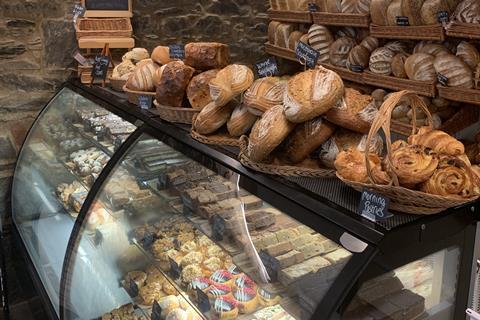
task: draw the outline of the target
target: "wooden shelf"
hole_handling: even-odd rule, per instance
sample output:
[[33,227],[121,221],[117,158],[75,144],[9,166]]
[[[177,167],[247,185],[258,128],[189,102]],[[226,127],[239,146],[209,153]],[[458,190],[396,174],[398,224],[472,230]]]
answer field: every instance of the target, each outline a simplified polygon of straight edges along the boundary
[[363,79],[366,84],[382,88],[384,88],[396,91],[405,90],[409,90],[423,96],[436,97],[436,88],[434,83],[425,82],[399,78],[390,76],[386,76],[375,74],[369,71],[365,71],[363,74]]
[[453,101],[468,103],[476,105],[480,105],[480,89],[473,89],[461,88],[457,87],[457,88],[446,87],[439,85],[437,87],[440,97]]
[[364,28],[368,28],[370,24],[370,15],[366,14],[365,15],[359,14],[336,13],[314,12],[312,15],[314,23],[322,25],[343,26],[360,27]]
[[445,33],[442,24],[423,26],[380,26],[372,24],[370,26],[370,35],[379,38],[395,39],[418,40],[430,40],[445,41]]
[[287,48],[279,47],[271,44],[267,42],[266,44],[265,42],[265,50],[268,54],[289,60],[293,61],[298,62],[296,55],[294,51]]
[[267,12],[271,20],[279,21],[283,22],[304,23],[312,23],[312,16],[310,12],[306,11],[281,11],[269,9]]
[[340,67],[335,66],[330,64],[322,64],[322,66],[337,73],[344,80],[346,80],[360,84],[365,84],[363,77],[363,72],[360,73],[354,72],[346,68]]
[[446,31],[447,36],[452,37],[472,39],[480,39],[480,24],[476,24],[456,22],[452,22],[447,26]]

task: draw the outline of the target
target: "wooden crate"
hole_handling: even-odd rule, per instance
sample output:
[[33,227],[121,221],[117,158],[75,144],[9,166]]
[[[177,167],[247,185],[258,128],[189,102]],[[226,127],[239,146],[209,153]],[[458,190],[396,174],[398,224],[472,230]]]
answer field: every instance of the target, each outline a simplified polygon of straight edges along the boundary
[[450,23],[449,23],[446,28],[446,34],[451,37],[455,37],[473,39],[480,39],[480,24],[463,23],[455,21],[454,21]]
[[270,20],[280,21],[284,22],[303,23],[312,23],[312,17],[310,12],[306,11],[282,11],[269,9],[267,12]]
[[440,97],[450,100],[460,102],[468,103],[476,105],[480,105],[480,89],[476,89],[458,88],[446,87],[439,85],[437,87]]
[[426,40],[430,40],[445,41],[445,34],[443,26],[440,24],[435,25],[419,26],[380,26],[372,24],[370,27],[370,35],[378,38],[397,39],[405,39]]
[[370,15],[366,14],[362,15],[362,14],[335,13],[317,12],[313,12],[312,15],[314,23],[322,25],[344,26],[359,27],[368,28],[370,24]]
[[282,58],[297,62],[298,62],[296,55],[294,51],[287,48],[279,47],[271,44],[267,42],[266,44],[265,42],[265,51],[269,54]]
[[132,37],[133,29],[129,18],[105,18],[99,19],[83,18],[79,18],[75,25],[76,35],[77,39],[84,37],[125,37],[129,38]]
[[435,97],[436,93],[436,88],[435,83],[405,79],[395,77],[391,76],[385,76],[376,74],[369,71],[364,71],[363,75],[363,79],[366,84],[382,88],[390,89],[395,91],[408,90],[424,96]]

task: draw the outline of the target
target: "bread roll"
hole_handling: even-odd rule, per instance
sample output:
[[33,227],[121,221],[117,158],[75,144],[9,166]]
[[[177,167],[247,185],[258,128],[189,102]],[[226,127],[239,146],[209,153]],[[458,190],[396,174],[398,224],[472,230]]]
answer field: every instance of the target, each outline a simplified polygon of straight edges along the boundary
[[[361,45],[357,45],[349,53],[346,65],[348,69],[349,69],[356,72],[362,71],[368,67],[369,60],[370,56],[370,52],[368,49]],[[359,70],[359,66],[360,68],[362,70]]]
[[349,13],[351,14],[356,13],[356,6],[357,0],[341,0],[341,13]]
[[480,61],[480,54],[476,47],[470,43],[469,43],[465,41],[461,41],[457,47],[456,57],[457,56],[463,60],[470,68],[470,69],[474,70]]
[[200,134],[205,135],[210,134],[216,131],[224,125],[228,121],[236,103],[235,101],[230,101],[227,105],[223,106],[218,106],[212,102],[203,108],[197,116],[193,124],[194,130]]
[[325,2],[326,11],[330,13],[340,13],[342,8],[341,3],[342,5],[342,0],[324,0]]
[[154,85],[153,78],[155,72],[159,67],[159,66],[152,61],[137,65],[135,69],[127,81],[126,86],[128,89],[136,91],[153,92],[156,90]]
[[334,72],[322,67],[318,67],[314,70],[309,70],[297,74],[288,81],[287,88],[284,98],[285,115],[288,120],[295,123],[305,122],[325,113],[330,109],[340,100],[344,93],[344,87],[343,82],[339,75]]
[[408,143],[412,145],[417,145],[432,149],[433,150],[438,153],[453,156],[457,156],[461,155],[465,153],[465,148],[463,144],[459,141],[445,132],[437,130],[433,130],[427,127],[423,127],[419,129],[418,134],[412,135],[408,138]]
[[421,9],[421,13],[422,23],[425,25],[431,25],[439,23],[439,12],[445,12],[450,15],[449,7],[446,0],[426,0],[423,4]]
[[186,65],[180,61],[174,61],[167,64],[164,69],[158,86],[156,92],[156,99],[160,104],[175,107],[182,107],[185,90],[191,79],[195,70],[191,67]]
[[212,42],[199,42],[197,43],[188,43],[185,47],[185,63],[190,66],[198,70],[206,70],[219,68],[223,68],[229,63],[230,59],[230,51],[228,45],[220,43]]
[[444,54],[436,57],[433,63],[435,69],[437,73],[442,75],[448,79],[447,86],[450,87],[456,87],[473,88],[473,76],[472,71],[464,61],[458,57],[451,54],[449,55]]
[[355,13],[360,14],[369,14],[370,12],[370,10],[371,0],[357,0],[355,8]]
[[422,25],[422,20],[421,11],[423,3],[426,0],[402,0],[401,3],[402,14],[408,17],[410,25],[415,26]]
[[164,65],[170,62],[171,62],[169,51],[169,47],[167,46],[159,46],[155,47],[152,53],[151,58],[153,61],[159,64]]
[[369,64],[369,68],[371,72],[378,74],[387,76],[391,74],[392,70],[391,69],[391,63],[393,59],[394,52],[385,47],[381,47],[373,51],[370,57]]
[[285,153],[288,161],[295,164],[304,160],[314,151],[330,138],[335,130],[335,126],[322,118],[321,116],[298,125],[288,137],[285,142]]
[[369,50],[370,53],[377,49],[379,45],[379,42],[377,38],[370,36],[368,36],[364,38],[360,44],[362,46]]
[[130,61],[135,64],[142,60],[150,58],[150,56],[146,48],[133,48],[133,49],[127,52],[122,58],[122,62],[126,61]]
[[265,159],[279,145],[281,144],[288,135],[295,127],[295,125],[286,119],[282,105],[278,105],[266,111],[253,127],[249,137],[249,144],[247,148],[247,156],[253,161],[259,162]]
[[370,13],[371,19],[373,24],[381,26],[385,26],[388,25],[387,12],[388,8],[392,1],[393,0],[371,0],[370,9]]
[[310,46],[311,46],[320,53],[318,61],[320,63],[324,63],[329,61],[329,51],[330,46],[333,41],[333,37],[330,31],[324,26],[313,24],[308,31],[309,41]]
[[277,77],[264,77],[256,80],[244,94],[244,103],[252,114],[259,115],[263,114],[267,110],[277,105],[282,104],[287,83],[288,82]]
[[252,128],[254,124],[258,117],[249,112],[247,106],[242,103],[236,107],[232,113],[230,118],[227,123],[227,128],[230,135],[234,137],[238,137],[247,133]]
[[277,21],[272,21],[269,23],[268,30],[268,42],[273,45],[277,43],[275,41],[276,37],[276,31],[278,27],[281,23]]
[[476,0],[464,0],[458,4],[454,13],[453,16],[454,19],[460,22],[469,23],[480,23],[480,2]]
[[216,105],[221,106],[226,104],[234,98],[238,94],[242,93],[250,87],[254,79],[254,75],[252,70],[246,66],[237,64],[233,64],[224,68],[218,72],[215,78],[210,81],[210,94],[212,99]]
[[190,82],[187,88],[187,96],[191,106],[195,109],[202,109],[208,104],[212,101],[210,94],[209,83],[216,76],[219,71],[218,69],[214,69],[199,74],[193,77]]
[[431,55],[436,56],[440,54],[450,54],[451,52],[444,46],[440,44],[434,43],[427,43],[423,41],[416,45],[413,52],[416,53],[423,53]]
[[288,49],[295,51],[297,45],[301,38],[304,34],[302,32],[298,31],[293,31],[290,35],[288,39]]
[[288,48],[288,40],[290,35],[295,29],[295,25],[286,23],[282,23],[277,27],[275,35],[275,45],[284,48]]
[[407,78],[407,75],[405,69],[405,62],[408,57],[408,54],[404,53],[398,53],[393,57],[391,65],[392,71],[392,72],[395,77],[402,78]]
[[421,81],[436,82],[437,75],[433,63],[434,58],[432,55],[420,53],[410,55],[405,62],[405,70],[407,75],[409,79]]
[[336,66],[342,67],[346,67],[347,60],[349,53],[355,45],[355,41],[351,38],[347,37],[342,37],[333,42],[330,46],[330,63]]
[[387,12],[387,21],[388,25],[392,26],[396,26],[397,24],[397,17],[403,16],[402,11],[402,0],[393,0],[388,7]]

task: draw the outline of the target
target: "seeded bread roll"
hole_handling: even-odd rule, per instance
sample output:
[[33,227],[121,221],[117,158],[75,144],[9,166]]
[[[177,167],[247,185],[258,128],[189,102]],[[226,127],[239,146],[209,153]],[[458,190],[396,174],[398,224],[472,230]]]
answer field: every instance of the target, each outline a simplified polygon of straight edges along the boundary
[[393,59],[394,52],[385,47],[381,47],[373,51],[370,57],[369,66],[370,71],[374,73],[387,76],[391,74],[392,70],[391,69],[391,63]]
[[319,63],[324,63],[329,61],[329,51],[330,46],[334,39],[330,31],[326,27],[314,24],[313,24],[308,31],[309,41],[310,46],[311,46],[321,54],[318,60]]
[[470,69],[474,70],[479,63],[480,63],[480,54],[476,47],[470,43],[469,43],[465,41],[461,41],[457,47],[456,57],[457,56],[463,60],[470,68]]
[[232,100],[226,105],[221,107],[216,105],[213,101],[203,108],[197,116],[194,123],[193,122],[193,127],[198,134],[206,135],[210,134],[216,131],[224,125],[230,118],[232,111],[235,107],[236,101]]
[[388,25],[387,12],[388,8],[392,1],[393,0],[371,0],[370,9],[370,14],[372,22],[372,23],[377,25],[384,26]]
[[407,75],[409,79],[421,81],[436,82],[437,75],[433,64],[434,56],[422,53],[417,53],[409,56],[405,62],[405,70]]
[[437,73],[442,75],[448,79],[447,86],[450,87],[456,87],[473,88],[473,78],[472,71],[464,61],[458,57],[453,55],[441,55],[436,57],[433,63],[435,69]]
[[387,21],[388,25],[392,26],[396,26],[397,24],[397,17],[402,16],[403,16],[402,9],[402,0],[393,0],[388,7],[387,12]]
[[268,40],[270,44],[277,44],[275,43],[276,35],[276,31],[278,27],[281,23],[277,21],[272,21],[269,23],[268,30]]
[[205,70],[221,68],[225,67],[229,63],[230,59],[230,51],[228,45],[220,43],[212,42],[198,42],[196,43],[188,43],[185,47],[185,64],[186,64],[198,70]]
[[449,15],[451,14],[448,4],[446,0],[426,0],[423,4],[421,9],[421,13],[422,23],[425,25],[431,25],[439,23],[439,12],[445,12]]
[[347,63],[347,68],[353,71],[360,72],[359,68],[363,69],[362,70],[367,68],[368,66],[369,61],[370,53],[368,49],[361,45],[356,45],[350,52],[348,56]]
[[351,38],[347,37],[342,37],[333,42],[330,47],[330,63],[336,66],[342,67],[346,67],[347,61],[348,56],[350,52],[355,45],[355,41]]
[[405,62],[408,57],[408,54],[404,53],[398,53],[393,57],[391,65],[392,69],[392,72],[395,77],[402,78],[407,78],[407,75],[405,69]]
[[217,74],[219,70],[218,69],[214,69],[199,74],[193,77],[190,82],[187,88],[187,96],[191,106],[195,109],[202,109],[208,104],[212,101],[210,94],[209,83]]
[[422,22],[421,11],[423,3],[426,0],[402,0],[401,3],[401,7],[403,15],[408,17],[409,21],[409,24],[413,26],[422,25]]
[[379,42],[377,38],[370,36],[368,36],[364,38],[360,44],[362,46],[369,50],[370,53],[377,49],[379,45]]

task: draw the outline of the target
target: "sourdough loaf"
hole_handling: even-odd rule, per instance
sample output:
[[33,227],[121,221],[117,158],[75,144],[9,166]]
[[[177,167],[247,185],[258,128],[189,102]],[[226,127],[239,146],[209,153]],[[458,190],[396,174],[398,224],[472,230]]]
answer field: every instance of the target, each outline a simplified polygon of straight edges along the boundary
[[241,103],[234,109],[227,123],[227,129],[230,135],[234,137],[238,137],[242,135],[247,134],[253,126],[256,120],[257,120],[257,116],[254,115],[249,112],[247,107],[245,104]]
[[199,42],[195,43],[188,43],[185,47],[185,64],[186,64],[198,70],[206,70],[219,68],[223,68],[229,63],[230,59],[230,51],[228,46],[224,44],[220,43],[212,42]]
[[195,109],[202,109],[208,104],[212,101],[210,94],[209,84],[212,79],[215,78],[219,70],[217,69],[214,69],[201,73],[193,77],[187,87],[187,96],[191,106]]
[[452,87],[456,87],[473,88],[473,78],[472,71],[464,61],[458,57],[451,54],[449,55],[444,54],[436,57],[433,63],[435,69],[437,73],[447,78],[448,79],[447,86]]
[[468,42],[464,41],[461,41],[457,47],[457,50],[456,55],[460,58],[473,70],[474,70],[480,61],[480,54],[476,47],[472,44]]
[[348,56],[350,52],[355,45],[355,41],[349,37],[342,37],[333,42],[330,46],[330,63],[336,66],[342,67],[346,67],[347,61]]
[[333,37],[330,31],[324,26],[313,24],[308,31],[309,41],[310,46],[311,46],[321,54],[318,61],[320,63],[324,63],[329,61],[329,50],[330,46],[333,41]]
[[434,56],[428,54],[420,53],[410,55],[405,62],[405,70],[407,75],[409,79],[414,80],[422,81],[435,82],[437,77],[433,64]]
[[166,64],[156,91],[156,99],[160,104],[175,107],[182,107],[185,90],[191,79],[195,70],[191,67],[186,65],[180,61],[174,61]]
[[224,106],[218,106],[212,102],[203,108],[197,116],[193,124],[194,130],[200,134],[205,135],[211,134],[216,131],[224,125],[229,119],[233,109],[235,108],[236,101],[233,100]]
[[373,51],[370,57],[369,64],[369,68],[371,72],[378,74],[387,76],[391,74],[391,64],[394,54],[394,52],[385,47],[381,47]]
[[370,9],[370,14],[372,22],[372,23],[377,25],[384,26],[388,25],[387,12],[388,8],[392,1],[393,0],[371,0]]
[[407,78],[407,75],[405,69],[405,62],[408,57],[408,54],[404,53],[398,53],[393,57],[391,65],[392,71],[392,72],[395,77],[402,78]]

